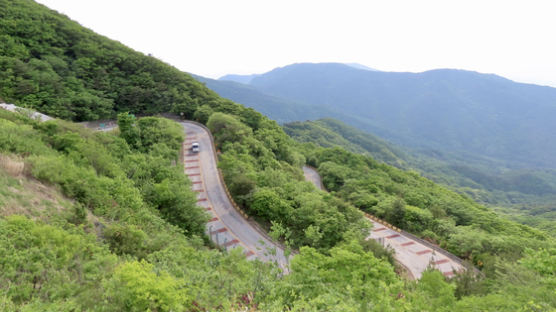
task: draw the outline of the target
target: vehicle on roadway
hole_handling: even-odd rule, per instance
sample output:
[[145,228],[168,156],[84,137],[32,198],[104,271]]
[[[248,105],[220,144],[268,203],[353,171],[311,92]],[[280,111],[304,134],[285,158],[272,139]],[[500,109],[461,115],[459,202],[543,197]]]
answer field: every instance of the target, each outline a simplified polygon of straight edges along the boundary
[[194,153],[198,153],[200,149],[199,144],[198,142],[193,142],[191,146],[191,152]]

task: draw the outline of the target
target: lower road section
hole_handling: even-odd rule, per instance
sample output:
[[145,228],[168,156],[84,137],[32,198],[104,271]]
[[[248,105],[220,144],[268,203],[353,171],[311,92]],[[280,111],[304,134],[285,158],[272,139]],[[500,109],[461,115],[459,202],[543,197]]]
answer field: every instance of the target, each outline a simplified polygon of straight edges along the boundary
[[374,225],[367,239],[373,239],[379,242],[384,246],[392,248],[395,252],[395,259],[404,266],[405,266],[415,279],[419,279],[424,271],[429,267],[431,267],[438,270],[448,277],[452,276],[456,273],[464,269],[460,262],[456,262],[448,253],[441,250],[431,248],[430,245],[421,242],[410,237],[368,217],[366,218]]
[[[184,143],[183,154],[185,172],[192,182],[193,190],[198,192],[198,205],[204,207],[211,217],[207,225],[206,232],[216,244],[228,250],[235,248],[242,248],[247,259],[259,259],[266,262],[270,261],[275,262],[283,269],[287,268],[287,260],[281,247],[273,242],[254,222],[247,219],[235,208],[227,194],[218,170],[215,150],[209,133],[207,129],[195,123],[187,122],[181,122],[187,135]],[[190,148],[193,142],[199,142],[199,153],[193,153]]]
[[[395,253],[395,259],[406,268],[415,279],[419,279],[424,271],[430,267],[434,268],[442,272],[445,276],[450,277],[459,272],[465,269],[461,264],[461,260],[457,259],[452,255],[431,244],[415,238],[410,235],[394,229],[386,223],[367,215],[366,217],[374,226],[366,239],[373,239],[381,243],[383,246],[392,248]],[[317,171],[313,168],[306,166],[303,169],[306,179],[311,182],[319,189],[324,190],[320,177]]]

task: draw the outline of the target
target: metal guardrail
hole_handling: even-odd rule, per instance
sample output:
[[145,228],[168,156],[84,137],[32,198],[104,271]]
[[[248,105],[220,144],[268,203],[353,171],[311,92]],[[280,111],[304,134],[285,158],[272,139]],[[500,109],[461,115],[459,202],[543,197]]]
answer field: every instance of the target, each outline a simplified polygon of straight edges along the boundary
[[[389,228],[413,240],[418,242],[427,247],[441,254],[462,266],[462,267],[466,268],[469,266],[464,260],[444,249],[438,246],[416,236],[399,228],[394,226],[387,222],[372,215],[365,212],[365,216],[370,219],[383,225],[384,226]],[[473,267],[474,271],[477,273],[481,272],[477,268]]]

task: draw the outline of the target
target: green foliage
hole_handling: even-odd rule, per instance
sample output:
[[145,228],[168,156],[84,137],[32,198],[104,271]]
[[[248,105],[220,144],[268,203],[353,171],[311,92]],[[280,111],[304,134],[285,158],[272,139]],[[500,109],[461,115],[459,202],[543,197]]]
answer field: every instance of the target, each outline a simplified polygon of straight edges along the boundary
[[324,148],[340,147],[355,153],[365,154],[371,156],[375,159],[397,167],[406,167],[406,163],[407,155],[399,149],[388,143],[373,135],[351,127],[337,120],[329,118],[325,118],[314,121],[296,122],[287,123],[283,125],[285,132],[297,141],[305,143],[313,143]]
[[402,199],[398,198],[396,198],[392,203],[391,207],[388,208],[386,216],[386,219],[395,225],[404,228],[405,226],[406,214],[406,210],[405,203]]
[[[7,119],[0,119],[0,150],[9,153],[24,153],[33,155],[38,154],[48,153],[50,152],[47,146],[41,141],[40,137],[33,137],[36,133],[30,125],[19,125]],[[4,110],[0,110],[0,112]]]
[[362,247],[363,245],[364,250],[372,252],[375,257],[379,259],[382,259],[387,261],[393,266],[395,266],[395,257],[394,259],[395,251],[391,248],[385,248],[382,244],[372,239],[368,239],[370,240],[365,240],[361,242]]
[[266,301],[272,304],[263,306],[263,310],[267,309],[275,311],[290,309],[296,311],[382,311],[393,310],[395,296],[401,289],[401,284],[393,272],[392,268],[388,263],[380,261],[371,254],[365,252],[357,242],[353,241],[333,248],[329,251],[329,255],[320,253],[311,247],[301,247],[300,254],[293,259],[291,265],[291,272],[267,296]]
[[218,112],[211,115],[207,122],[207,126],[210,130],[214,136],[216,140],[215,144],[220,147],[226,142],[241,143],[246,137],[251,135],[253,133],[249,127],[242,123],[234,117],[223,113]]
[[77,225],[84,224],[86,221],[87,216],[87,212],[86,208],[82,205],[78,203],[77,203],[73,206],[73,210],[67,221],[70,223]]
[[160,269],[170,273],[179,280],[179,287],[186,299],[185,306],[191,310],[203,310],[212,311],[219,310],[228,311],[235,305],[253,305],[253,294],[263,291],[272,285],[276,281],[278,272],[271,266],[260,262],[246,261],[241,250],[235,249],[226,254],[213,250],[200,252],[189,246],[181,244],[171,244],[167,249],[151,254],[148,259]]
[[214,134],[216,143],[222,152],[219,164],[230,190],[236,201],[268,228],[273,224],[280,224],[284,229],[280,238],[293,247],[307,245],[319,248],[329,248],[342,241],[349,232],[361,238],[365,236],[365,230],[369,227],[361,218],[361,214],[353,207],[323,193],[318,192],[305,181],[299,167],[304,161],[304,157],[293,148],[294,142],[289,139],[277,124],[266,119],[259,120],[255,131],[240,120],[248,117],[251,122],[258,119],[240,114],[239,118],[215,111],[206,123]]
[[139,137],[140,133],[135,123],[135,116],[127,113],[120,113],[117,120],[118,122],[118,127],[120,131],[120,136],[126,141],[128,145],[134,148],[138,148],[140,145],[140,139]]
[[[165,179],[158,183],[153,185],[148,196],[148,200],[154,207],[158,209],[167,221],[193,234],[201,235],[204,231],[204,225],[208,220],[208,216],[201,209],[196,207],[196,195],[183,186],[188,184],[182,179]],[[183,184],[178,183],[183,181]]]
[[446,283],[446,282],[442,274],[438,271],[425,271],[417,284],[410,285],[410,292],[407,293],[407,301],[411,302],[411,306],[410,311],[418,311],[422,310],[431,311],[454,311],[454,304],[457,302],[454,294],[454,285]]
[[[206,307],[211,310],[240,304],[253,305],[253,292],[266,287],[272,268],[259,262],[248,262],[240,250],[225,254],[215,250],[206,250],[199,237],[204,235],[206,215],[203,209],[195,205],[195,193],[190,190],[190,183],[183,173],[183,167],[172,165],[170,160],[161,156],[130,149],[123,139],[108,133],[96,133],[59,120],[37,125],[29,119],[17,119],[18,114],[0,112],[7,118],[0,118],[0,124],[10,127],[12,133],[27,133],[15,140],[5,139],[0,153],[14,152],[24,159],[35,178],[51,183],[76,202],[66,212],[52,211],[33,211],[33,215],[53,224],[45,225],[20,217],[0,218],[0,307],[6,311],[67,310],[113,311],[154,309],[163,310],[202,309]],[[160,138],[156,144],[170,145],[175,159],[178,136],[176,130],[182,128],[149,119],[144,128],[158,127]],[[18,182],[15,178],[2,182],[2,192],[17,192]],[[222,289],[217,296],[213,289]],[[137,262],[132,259],[141,259],[148,262]],[[244,295],[251,298],[245,302]]]
[[256,191],[253,195],[251,199],[250,209],[258,216],[266,219],[275,220],[287,220],[288,216],[289,218],[293,212],[293,207],[285,200],[281,198],[276,192],[271,189],[267,188],[261,188]]
[[[497,311],[553,311],[556,307],[556,299],[554,291],[556,284],[553,274],[543,275],[529,269],[525,266],[514,263],[508,263],[500,259],[496,259],[489,266],[488,270],[494,271],[496,275],[495,278],[488,278],[480,285],[482,289],[482,293],[489,293],[486,295],[474,294],[470,296],[463,297],[456,305],[457,310],[464,311],[474,310]],[[525,265],[531,264],[536,260],[528,259],[532,261]],[[543,263],[544,259],[539,259],[539,263]],[[544,253],[541,250],[539,254]]]
[[157,145],[165,144],[169,149],[171,151],[179,150],[184,138],[183,128],[178,124],[170,120],[164,118],[150,117],[144,117],[138,120],[137,125],[139,129],[141,146],[143,152],[148,153],[151,149]]
[[305,155],[317,165],[326,188],[348,202],[417,235],[438,243],[455,254],[478,263],[493,255],[504,255],[512,259],[519,258],[525,246],[537,248],[548,243],[553,246],[554,242],[544,233],[497,216],[490,210],[474,202],[468,198],[448,190],[410,171],[405,171],[378,163],[367,156],[354,154],[338,148],[314,148],[302,144]]
[[[202,208],[196,206],[195,193],[190,190],[190,182],[180,168],[171,164],[177,157],[183,135],[180,125],[165,119],[157,118],[149,118],[138,124],[144,134],[141,138],[141,147],[148,148],[154,146],[165,146],[170,153],[167,157],[149,154],[152,150],[132,152],[124,141],[110,134],[104,133],[96,133],[59,121],[51,121],[37,126],[32,120],[23,121],[32,125],[18,125],[6,119],[0,119],[0,124],[12,130],[3,134],[11,136],[0,137],[0,151],[20,153],[24,155],[32,154],[26,160],[32,174],[38,179],[59,185],[65,195],[74,199],[97,215],[106,217],[112,220],[124,220],[143,223],[142,218],[151,218],[155,224],[161,216],[190,235],[204,235],[204,225],[207,218]],[[74,223],[82,223],[85,211],[76,211],[70,221]],[[10,138],[13,133],[26,136]],[[154,208],[160,213],[154,213],[150,208]]]
[[0,252],[2,256],[0,260],[0,287],[15,305],[37,299],[54,302],[66,298],[72,298],[89,304],[100,299],[102,293],[97,290],[91,289],[91,285],[98,285],[105,277],[115,264],[116,258],[108,253],[107,249],[97,245],[94,237],[80,233],[71,233],[53,226],[37,224],[24,217],[14,216],[4,219],[0,219]]
[[556,277],[556,248],[551,248],[549,249],[541,249],[536,251],[531,249],[526,249],[525,252],[526,256],[519,262],[526,267],[539,273],[542,275],[552,277]]
[[[120,115],[120,137],[107,133],[95,133],[58,120],[40,124],[19,114],[0,111],[0,152],[23,158],[30,175],[57,188],[77,204],[57,217],[38,211],[34,217],[42,222],[16,216],[0,219],[0,308],[10,311],[75,311],[266,310],[394,311],[399,310],[549,310],[554,308],[553,242],[545,233],[502,219],[467,198],[440,187],[414,173],[397,170],[368,157],[353,154],[339,148],[325,149],[297,145],[276,123],[252,110],[218,97],[189,76],[153,58],[144,56],[95,34],[31,1],[0,1],[0,96],[8,101],[68,119],[79,120],[113,117],[118,112],[141,113],[172,112],[207,122],[221,151],[219,164],[234,198],[277,237],[301,250],[292,260],[289,275],[279,275],[274,265],[246,260],[240,249],[225,253],[203,247],[206,214],[197,205],[182,167],[173,165],[184,134],[179,125],[157,118],[134,119],[127,113]],[[384,218],[390,214],[421,236],[432,236],[449,249],[482,265],[486,276],[476,291],[458,292],[459,301],[455,301],[455,287],[436,272],[426,273],[421,283],[402,283],[382,252],[372,245],[359,243],[368,235],[369,227],[356,207],[367,209]],[[332,194],[321,192],[304,180],[300,167],[307,161],[319,168]],[[394,212],[398,199],[404,210],[403,218]],[[7,189],[17,191],[17,179],[9,180]],[[530,247],[521,263],[511,261],[522,256],[524,246]]]
[[193,116],[193,119],[201,123],[205,124],[208,120],[214,111],[213,110],[209,105],[202,105],[198,107]]
[[178,281],[166,272],[155,272],[152,264],[134,261],[123,264],[116,269],[111,280],[107,282],[105,296],[109,303],[110,309],[116,310],[137,311],[178,311],[184,308],[182,304],[185,300],[178,288]]
[[2,44],[0,51],[0,95],[5,101],[38,110],[52,116],[79,121],[113,118],[117,112],[146,113],[168,112],[183,113],[184,117],[191,118],[201,102],[221,103],[225,102],[190,76],[154,58],[132,50],[117,42],[98,35],[63,16],[34,2],[18,0],[1,2],[2,10],[0,17],[0,36]]
[[146,255],[145,244],[148,236],[140,229],[132,225],[124,225],[116,223],[110,225],[103,230],[103,236],[111,251],[118,255],[130,255],[140,259],[144,258]]

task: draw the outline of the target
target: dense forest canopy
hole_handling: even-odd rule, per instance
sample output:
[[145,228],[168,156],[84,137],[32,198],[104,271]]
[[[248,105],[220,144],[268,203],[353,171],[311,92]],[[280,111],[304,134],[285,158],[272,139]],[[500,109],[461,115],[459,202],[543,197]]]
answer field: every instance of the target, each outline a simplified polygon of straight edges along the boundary
[[[473,310],[539,311],[555,309],[555,241],[546,233],[496,216],[492,211],[417,174],[388,166],[366,155],[358,155],[338,147],[328,148],[296,142],[275,122],[253,110],[221,98],[187,75],[149,56],[145,56],[83,28],[59,14],[33,2],[0,0],[1,52],[0,95],[3,99],[67,119],[83,120],[118,116],[119,130],[107,133],[93,132],[77,124],[57,119],[41,123],[22,114],[0,110],[0,306],[5,311],[183,311],[246,310],[277,311],[463,311]],[[300,252],[291,259],[289,274],[282,274],[274,264],[246,260],[241,250],[225,252],[215,248],[205,235],[206,213],[195,205],[195,196],[177,158],[184,135],[180,125],[161,117],[134,118],[130,113],[147,115],[158,112],[173,112],[206,124],[213,134],[219,153],[219,165],[234,199],[276,239]],[[370,226],[363,218],[361,210],[372,212],[420,236],[440,244],[482,269],[481,275],[465,274],[448,281],[437,271],[426,271],[418,283],[400,278],[388,252],[372,241],[364,241]],[[318,168],[330,193],[320,191],[304,179],[301,168],[306,162]]]
[[98,35],[61,15],[45,9],[31,1],[14,1],[2,0],[0,5],[0,97],[4,100],[18,105],[32,108],[52,116],[78,121],[114,118],[117,112],[126,111],[133,113],[148,114],[173,111],[191,116],[200,102],[223,101],[189,75],[178,70],[154,58],[132,50],[117,42]]

